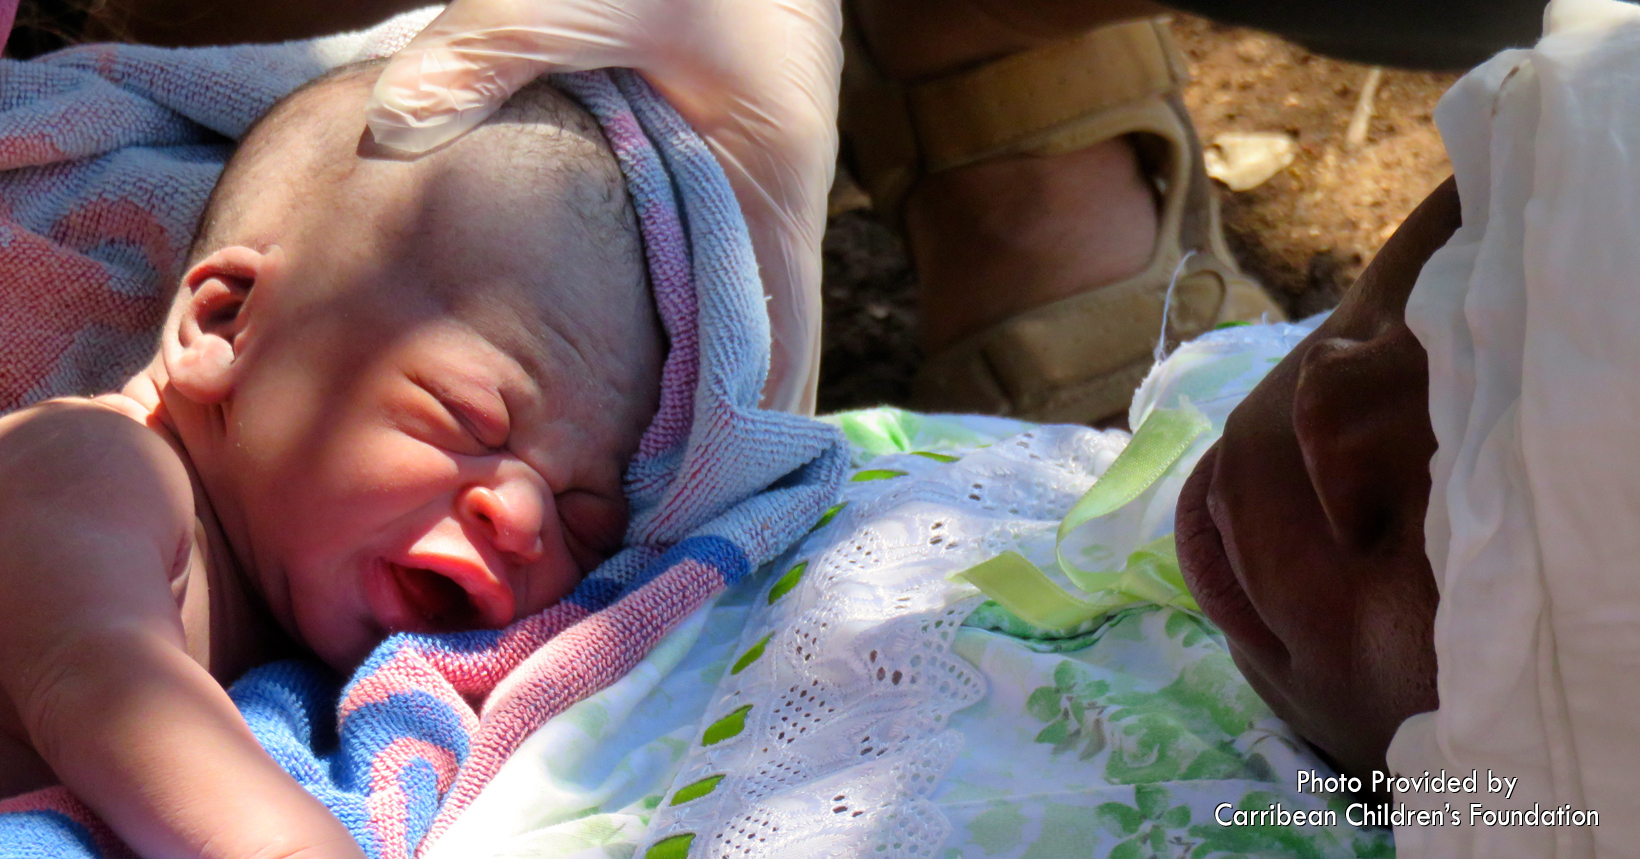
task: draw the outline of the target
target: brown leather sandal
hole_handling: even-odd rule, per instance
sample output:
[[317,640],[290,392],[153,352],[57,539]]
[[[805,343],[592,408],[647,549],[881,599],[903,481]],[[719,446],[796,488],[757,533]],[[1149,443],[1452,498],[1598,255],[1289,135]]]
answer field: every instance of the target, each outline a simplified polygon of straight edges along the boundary
[[926,358],[914,384],[915,405],[926,410],[992,413],[1043,421],[1096,423],[1123,413],[1151,364],[1159,336],[1178,343],[1228,321],[1282,320],[1285,316],[1256,283],[1241,275],[1225,245],[1214,191],[1203,166],[1201,146],[1178,95],[1189,76],[1161,18],[1116,24],[930,80],[900,85],[879,72],[852,22],[846,26],[841,124],[855,175],[889,224],[901,227],[901,203],[921,176],[1005,156],[1061,154],[1129,134],[1154,180],[1161,203],[1158,236],[1149,264],[1140,274],[1019,313]]

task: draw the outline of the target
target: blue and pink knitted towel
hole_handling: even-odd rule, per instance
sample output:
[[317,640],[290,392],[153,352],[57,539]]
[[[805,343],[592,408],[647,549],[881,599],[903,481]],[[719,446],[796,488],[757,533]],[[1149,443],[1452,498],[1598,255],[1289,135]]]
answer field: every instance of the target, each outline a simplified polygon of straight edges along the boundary
[[[632,518],[623,550],[591,574],[566,601],[504,630],[437,636],[401,634],[387,640],[340,690],[317,667],[292,661],[256,669],[230,691],[263,746],[344,821],[371,857],[413,857],[431,845],[535,727],[628,672],[676,623],[802,537],[833,501],[847,465],[843,436],[820,422],[757,408],[769,361],[768,322],[749,237],[726,177],[703,143],[637,74],[615,70],[559,76],[554,82],[597,116],[619,160],[638,214],[657,307],[669,340],[660,408],[626,474]],[[0,251],[0,344],[12,352],[11,331],[37,332],[26,355],[0,357],[0,408],[70,391],[98,370],[84,358],[140,337],[162,317],[160,284],[175,277],[188,232],[228,151],[221,137],[237,135],[279,95],[339,61],[392,50],[415,29],[392,21],[345,52],[335,42],[175,51],[127,46],[73,49],[30,63],[0,62]],[[0,802],[0,859],[129,855],[116,838],[60,787]],[[104,317],[73,312],[86,307],[105,309]]]

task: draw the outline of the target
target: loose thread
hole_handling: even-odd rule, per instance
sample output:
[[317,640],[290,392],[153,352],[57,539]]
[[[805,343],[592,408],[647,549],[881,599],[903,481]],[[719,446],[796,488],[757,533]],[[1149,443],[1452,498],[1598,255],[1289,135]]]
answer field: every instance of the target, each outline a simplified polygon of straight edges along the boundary
[[1171,303],[1176,287],[1189,260],[1198,252],[1192,249],[1185,253],[1173,271],[1164,299],[1164,305],[1159,336],[1153,355],[1155,363],[1161,363],[1167,356],[1168,352],[1166,345],[1170,317]]

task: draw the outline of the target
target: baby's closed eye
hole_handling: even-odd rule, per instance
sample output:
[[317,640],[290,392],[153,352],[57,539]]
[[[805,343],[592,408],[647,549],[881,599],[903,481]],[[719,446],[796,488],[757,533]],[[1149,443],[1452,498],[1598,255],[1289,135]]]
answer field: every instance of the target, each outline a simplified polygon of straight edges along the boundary
[[504,406],[483,404],[446,397],[441,399],[441,405],[467,436],[490,453],[506,447],[510,434],[510,423]]
[[510,417],[504,401],[494,393],[470,391],[431,379],[412,376],[413,393],[402,409],[408,428],[424,440],[458,454],[470,456],[488,455],[506,447],[510,434]]

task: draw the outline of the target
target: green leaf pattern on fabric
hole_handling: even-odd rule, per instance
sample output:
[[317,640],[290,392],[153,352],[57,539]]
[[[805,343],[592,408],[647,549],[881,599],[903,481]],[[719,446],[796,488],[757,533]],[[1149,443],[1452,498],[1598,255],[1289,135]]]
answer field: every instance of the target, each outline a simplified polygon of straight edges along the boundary
[[[1288,788],[1297,767],[1320,766],[1252,690],[1230,659],[1221,633],[1200,615],[1175,607],[1143,606],[1116,611],[1098,628],[1055,639],[993,613],[960,633],[956,650],[983,668],[992,685],[991,697],[974,709],[957,714],[952,725],[965,731],[970,747],[935,800],[967,837],[950,841],[964,858],[1068,859],[1091,856],[1136,859],[1251,859],[1255,857],[1393,857],[1393,846],[1387,830],[1361,830],[1343,823],[1343,798],[1293,794]],[[1215,822],[1213,808],[1221,802],[1257,810],[1279,801],[1287,809],[1335,808],[1341,825],[1224,827]],[[1012,707],[1014,733],[994,727]],[[1056,651],[1039,646],[1045,643],[1080,643],[1080,649]]]
[[895,469],[871,469],[858,471],[850,478],[851,482],[863,482],[888,479],[905,476],[907,472]]

